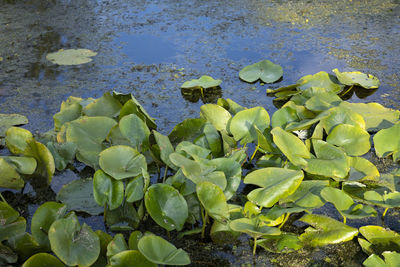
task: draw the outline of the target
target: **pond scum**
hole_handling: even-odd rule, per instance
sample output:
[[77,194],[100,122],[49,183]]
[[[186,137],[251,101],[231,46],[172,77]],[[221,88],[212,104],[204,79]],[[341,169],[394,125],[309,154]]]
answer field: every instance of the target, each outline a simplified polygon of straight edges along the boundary
[[[397,266],[400,261],[400,235],[390,229],[374,225],[364,225],[358,229],[345,224],[350,220],[377,216],[376,207],[383,210],[383,220],[388,209],[400,207],[400,170],[394,167],[387,173],[380,173],[377,167],[365,156],[373,154],[393,160],[395,167],[400,157],[400,111],[386,108],[377,103],[348,103],[341,98],[351,90],[376,90],[379,86],[378,78],[359,72],[340,72],[336,68],[332,74],[321,72],[303,77],[294,84],[266,92],[276,97],[275,101],[281,107],[271,115],[262,107],[245,108],[229,99],[218,99],[217,104],[205,104],[200,109],[200,117],[187,119],[176,125],[168,136],[156,131],[156,122],[132,95],[108,92],[98,99],[70,97],[62,103],[60,111],[54,115],[54,129],[34,136],[27,130],[14,126],[27,123],[27,119],[20,114],[0,115],[0,131],[3,146],[7,147],[9,156],[0,156],[1,188],[22,189],[27,181],[35,180],[50,184],[55,171],[73,168],[77,160],[94,170],[93,178],[77,180],[65,185],[57,195],[58,202],[46,202],[37,209],[32,218],[30,233],[26,230],[26,220],[3,199],[0,203],[0,258],[3,263],[31,266],[129,266],[186,265],[191,263],[186,252],[153,233],[137,231],[139,225],[145,220],[154,222],[169,232],[178,231],[181,236],[190,235],[209,236],[216,242],[232,242],[242,234],[250,236],[254,254],[258,246],[270,252],[287,253],[306,247],[316,247],[344,242],[357,238],[362,250],[370,256],[362,263],[366,266]],[[243,68],[239,75],[242,81],[271,83],[281,78],[283,72],[280,66],[266,60]],[[110,231],[131,233],[127,241],[120,232],[113,237],[100,230],[94,231],[86,224],[80,225],[75,212],[85,212],[91,215],[103,214],[105,223]],[[199,79],[186,82],[182,87],[186,94],[200,90],[201,94],[220,85],[221,81],[204,75]],[[330,202],[342,216],[340,220],[312,212]],[[286,222],[293,222],[295,217],[309,228],[291,232],[284,231]],[[249,193],[243,196],[238,190],[241,183],[248,185]]]

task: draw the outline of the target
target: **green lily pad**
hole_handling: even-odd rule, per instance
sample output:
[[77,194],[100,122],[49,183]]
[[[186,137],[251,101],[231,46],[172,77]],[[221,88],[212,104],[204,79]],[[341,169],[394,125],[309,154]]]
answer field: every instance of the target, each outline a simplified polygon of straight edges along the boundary
[[64,185],[58,193],[56,199],[61,202],[67,205],[68,210],[80,211],[85,212],[91,215],[98,215],[103,212],[103,208],[99,206],[96,202],[94,198],[93,187],[93,179],[89,178],[90,179],[83,179],[75,180],[68,184]]
[[48,142],[46,145],[49,150],[53,156],[55,164],[56,170],[60,171],[64,170],[66,168],[67,164],[72,164],[75,158],[77,147],[75,143],[70,142],[60,143],[52,142]]
[[200,107],[200,116],[208,121],[219,131],[226,131],[228,122],[231,118],[232,117],[230,113],[227,110],[220,106],[215,104],[206,104]]
[[35,212],[32,218],[31,225],[31,229],[32,235],[35,239],[40,245],[50,249],[50,243],[47,234],[52,223],[57,220],[64,217],[66,212],[67,208],[65,204],[54,202],[46,202],[39,207]]
[[222,138],[217,130],[211,123],[207,122],[204,127],[203,131],[204,133],[204,137],[206,141],[206,143],[205,147],[209,148],[211,151],[214,157],[218,157],[223,156]]
[[24,181],[20,176],[13,165],[8,163],[4,158],[0,158],[0,171],[1,175],[0,182],[0,187],[5,188],[16,189],[20,189],[24,187]]
[[193,142],[196,139],[201,135],[202,135],[202,130],[206,122],[206,120],[201,118],[189,118],[181,122],[176,125],[168,136],[172,144],[177,144],[183,141]]
[[54,173],[55,171],[55,164],[54,159],[49,149],[43,144],[35,140],[32,140],[28,141],[28,147],[24,155],[29,156],[35,158],[35,159],[37,163],[36,173],[43,177],[47,177],[47,183],[50,184]]
[[400,253],[392,252],[390,251],[386,251],[381,254],[384,256],[385,260],[384,262],[380,257],[375,254],[370,255],[362,264],[366,267],[374,267],[378,266],[385,267],[397,267],[400,261]]
[[240,164],[238,163],[234,160],[230,158],[216,158],[210,162],[216,166],[216,171],[222,171],[224,174],[227,183],[224,192],[226,199],[228,200],[234,196],[239,186],[241,181],[241,177],[242,173]]
[[280,233],[282,234],[276,236],[272,235],[263,237],[263,239],[260,239],[256,241],[257,245],[262,247],[266,250],[270,252],[277,253],[287,253],[295,251],[300,249],[304,246],[303,245],[297,235],[289,233]]
[[394,161],[398,161],[400,158],[400,123],[398,123],[393,126],[387,129],[383,129],[376,133],[373,138],[375,150],[378,157],[384,157],[392,155]]
[[0,262],[3,264],[7,263],[11,264],[12,263],[16,263],[18,260],[18,254],[15,252],[9,247],[5,245],[1,244],[0,245]]
[[400,111],[388,108],[385,107],[378,103],[356,103],[342,102],[341,106],[348,108],[355,112],[359,114],[364,118],[366,130],[371,131],[378,131],[378,130],[391,127],[395,123],[399,121]]
[[366,159],[361,157],[349,157],[350,161],[350,168],[348,181],[371,180],[378,180],[380,175],[380,174],[376,166],[372,163]]
[[95,100],[91,103],[85,106],[82,110],[82,111],[84,115],[92,117],[97,116],[104,116],[112,118],[117,116],[119,113],[122,107],[121,103],[116,99],[108,92],[106,92],[103,96]]
[[144,192],[146,191],[144,177],[142,176],[138,176],[133,179],[127,183],[125,191],[126,202],[133,202],[141,200],[144,196]]
[[136,250],[127,250],[119,253],[115,255],[110,258],[110,267],[131,267],[133,263],[137,266],[146,267],[155,267],[158,265],[146,259],[146,257],[138,251]]
[[128,246],[123,235],[119,233],[120,234],[116,234],[112,240],[108,243],[107,248],[107,257],[111,257],[123,251],[128,250]]
[[168,231],[176,230],[181,231],[188,216],[188,209],[186,201],[183,197],[176,189],[169,185],[165,184],[154,184],[149,187],[145,195],[145,205],[148,212],[154,221]]
[[278,127],[285,128],[285,127],[288,123],[293,122],[299,120],[299,118],[297,114],[297,110],[289,106],[287,106],[279,109],[273,114],[271,120],[271,124],[272,128]]
[[98,205],[103,206],[107,204],[110,210],[115,209],[121,205],[123,200],[124,194],[124,186],[123,182],[118,180],[114,179],[101,170],[97,170],[94,175],[93,180],[93,194],[94,198]]
[[262,187],[252,190],[247,196],[248,199],[254,203],[259,206],[266,207],[271,207],[282,198],[284,198],[294,193],[299,186],[304,177],[303,172],[294,170],[279,168],[271,167],[257,170],[252,172],[245,177],[244,182],[246,184],[252,184]]
[[[305,103],[305,107],[310,110],[316,112],[321,112],[328,109],[332,107],[338,106],[342,101],[340,97],[336,94],[331,92],[321,92],[317,94],[316,94],[308,99]],[[315,88],[310,88],[306,90],[313,89]]]
[[355,204],[352,198],[343,191],[342,190],[330,187],[326,187],[321,191],[321,195],[327,202],[331,202],[341,214],[345,218],[356,219],[368,217],[375,217],[377,213],[372,207],[368,206],[364,206],[361,204]]
[[366,191],[364,194],[364,199],[373,204],[387,208],[400,207],[400,192],[395,192],[387,193],[386,191],[382,194],[379,193],[375,191]]
[[110,228],[111,231],[131,231],[137,228],[141,219],[138,213],[132,203],[123,202],[123,204],[117,208],[113,210],[107,210],[105,218],[106,219],[106,223]]
[[16,154],[24,154],[24,156],[29,149],[28,143],[34,139],[30,131],[27,130],[22,128],[15,127],[11,127],[7,129],[5,139],[7,147],[10,151],[11,153]]
[[341,83],[346,85],[351,86],[355,85],[360,86],[366,89],[375,89],[379,87],[380,83],[379,79],[370,74],[366,74],[358,71],[348,72],[341,72],[337,69],[333,69],[332,71],[336,74],[336,76],[340,82]]
[[228,99],[220,98],[219,98],[217,102],[218,106],[219,105],[230,112],[230,113],[234,115],[239,112],[245,109],[247,109],[235,102],[231,99],[227,98]]
[[173,146],[171,143],[169,138],[154,130],[153,129],[153,134],[157,144],[159,147],[161,160],[169,167],[174,170],[178,169],[177,168],[169,159],[169,155],[175,151]]
[[46,59],[57,65],[78,65],[87,63],[92,61],[94,59],[90,58],[93,57],[97,55],[97,53],[92,51],[88,49],[60,49],[59,51],[51,53],[46,54]]
[[184,89],[203,88],[205,89],[219,86],[220,85],[222,81],[220,80],[216,80],[209,76],[205,75],[204,75],[200,77],[202,78],[196,79],[192,79],[194,80],[187,81],[181,85],[181,88]]
[[69,122],[78,119],[82,114],[82,106],[79,101],[75,103],[71,103],[73,104],[67,106],[54,115],[53,114],[54,126],[55,130],[59,131],[63,125],[67,122]]
[[134,114],[130,114],[125,116],[120,120],[119,125],[120,130],[122,135],[130,141],[133,147],[134,147],[140,151],[146,150],[149,146],[149,141],[150,131],[145,122],[136,115]]
[[400,252],[400,235],[394,231],[389,230],[379,226],[371,225],[360,227],[359,231],[366,239],[359,238],[358,240],[364,252],[368,254],[375,254],[379,255],[385,251],[391,251]]
[[110,131],[113,126],[116,125],[116,121],[110,118],[106,117],[88,117],[84,116],[76,120],[69,122],[66,128],[66,141],[69,142],[75,143],[77,147],[77,152],[76,156],[78,160],[88,165],[93,167],[97,167],[99,159],[99,153],[104,149],[103,142],[106,138]]
[[275,227],[272,227],[264,225],[260,225],[258,220],[255,218],[250,219],[248,218],[239,218],[241,219],[237,219],[230,221],[229,225],[231,229],[238,232],[242,232],[247,234],[254,238],[256,238],[267,235],[278,235],[281,233],[279,229]]
[[326,141],[329,143],[343,148],[347,155],[354,156],[360,156],[366,153],[370,150],[371,146],[369,139],[371,138],[368,132],[358,126],[355,126],[347,124],[340,124],[333,128],[327,137]]
[[100,153],[99,164],[103,171],[115,179],[120,180],[126,178],[138,176],[142,173],[142,169],[147,169],[147,165],[145,157],[132,147],[119,145],[120,146],[113,146],[106,149]]
[[0,114],[0,137],[4,137],[6,133],[6,130],[11,127],[14,126],[26,124],[28,123],[28,119],[23,115],[17,114]]
[[239,141],[240,139],[242,145],[249,143],[257,139],[257,135],[256,128],[257,128],[262,132],[269,127],[270,119],[268,112],[264,108],[260,107],[254,107],[256,108],[247,109],[239,112],[234,116],[230,122],[229,129],[234,136],[235,140]]
[[66,264],[72,266],[76,265],[85,266],[89,266],[96,261],[100,253],[100,242],[98,236],[92,231],[90,227],[85,224],[80,226],[78,219],[73,212],[71,215],[64,219],[60,219],[54,222],[51,226],[48,234],[52,251]]
[[24,233],[26,229],[26,220],[22,217],[20,217],[18,212],[14,210],[11,206],[4,202],[0,201],[0,220],[1,224],[0,231],[0,242]]
[[44,252],[48,250],[39,244],[31,234],[25,232],[11,238],[8,241],[9,246],[18,254],[19,260],[23,261],[27,259],[33,255],[40,252]]
[[312,156],[309,151],[305,145],[299,138],[294,135],[283,130],[279,127],[275,127],[271,132],[273,136],[273,140],[276,145],[282,152],[294,165],[299,166],[305,166],[308,162],[304,159],[308,159]]
[[224,194],[220,187],[210,182],[201,182],[197,184],[196,188],[196,192],[199,199],[202,205],[206,211],[209,216],[220,222],[225,223],[229,220],[229,208]]
[[193,144],[193,143],[185,141],[183,141],[177,145],[175,149],[176,152],[186,157],[190,156],[191,157],[194,159],[199,158],[206,158],[211,152],[210,150],[201,146]]
[[177,249],[174,245],[170,243],[161,237],[150,234],[141,238],[138,243],[138,248],[141,253],[150,261],[156,264],[167,265],[187,265],[191,263],[188,255],[185,251],[181,249]]
[[358,233],[357,229],[346,225],[331,218],[322,215],[310,214],[306,214],[299,220],[311,225],[313,227],[308,227],[303,234],[299,236],[299,239],[306,244],[308,244],[314,247],[322,246],[330,244],[336,244],[348,241],[353,239]]
[[23,267],[65,267],[65,265],[58,259],[54,256],[50,254],[46,253],[39,253],[32,256],[26,261],[24,263],[22,266]]
[[143,234],[139,231],[133,231],[130,235],[129,237],[128,244],[130,250],[138,250],[138,248],[137,246],[139,241],[143,236]]
[[287,203],[292,202],[297,206],[309,209],[319,208],[325,204],[325,202],[320,194],[322,189],[329,185],[329,180],[308,180],[306,181],[302,181],[300,185],[294,193],[285,198],[281,200],[280,199],[280,203]]
[[343,124],[347,124],[355,126],[359,126],[360,128],[365,129],[365,122],[362,116],[354,111],[341,105],[338,106],[330,109],[328,114],[325,118],[321,119],[321,121],[326,132],[329,134],[332,129],[338,125]]
[[297,88],[301,90],[305,90],[312,87],[324,88],[329,92],[337,93],[343,90],[344,86],[340,83],[336,77],[323,71],[322,71],[312,75],[307,75],[299,79],[296,84],[298,84]]
[[239,72],[239,77],[243,80],[250,83],[257,81],[259,79],[265,83],[272,83],[278,80],[282,77],[283,73],[283,68],[279,65],[275,64],[268,60],[264,60],[245,67]]
[[312,142],[316,156],[316,158],[307,159],[307,165],[304,170],[309,173],[333,178],[334,179],[342,179],[346,177],[350,169],[348,158],[345,154],[341,149],[334,146],[321,140],[313,140]]

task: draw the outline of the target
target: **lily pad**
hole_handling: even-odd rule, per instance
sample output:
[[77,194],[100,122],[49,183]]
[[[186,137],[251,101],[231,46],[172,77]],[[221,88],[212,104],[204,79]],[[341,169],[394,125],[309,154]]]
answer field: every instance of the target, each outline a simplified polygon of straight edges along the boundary
[[28,142],[34,140],[33,136],[32,136],[31,132],[25,129],[16,127],[11,127],[6,131],[6,135],[5,139],[7,147],[10,151],[11,153],[16,154],[25,154],[29,149]]
[[328,116],[320,120],[326,132],[329,134],[332,129],[338,125],[343,124],[347,124],[355,126],[359,126],[360,128],[365,129],[365,122],[362,116],[354,111],[344,106],[340,105],[337,107],[331,108],[329,111]]
[[350,165],[348,159],[346,155],[341,149],[334,146],[321,140],[313,140],[312,142],[316,156],[316,158],[307,159],[307,165],[304,170],[311,174],[320,175],[333,178],[334,179],[342,179],[346,177],[350,169]]
[[254,82],[260,79],[262,81],[266,83],[272,83],[280,79],[283,74],[283,70],[281,66],[274,63],[268,60],[264,60],[245,67],[239,72],[239,77],[243,80],[250,83]]
[[170,161],[169,156],[170,154],[174,152],[174,148],[169,139],[168,136],[165,136],[158,132],[154,130],[153,129],[153,134],[158,146],[159,146],[160,152],[160,156],[162,161],[169,167],[175,170],[178,168]]
[[142,151],[147,150],[149,146],[149,141],[150,131],[145,122],[136,115],[134,114],[130,114],[125,116],[121,119],[119,123],[119,127],[121,134],[131,142],[132,146],[136,148],[137,150]]
[[364,252],[368,254],[375,254],[379,255],[385,251],[391,251],[400,252],[400,235],[394,231],[389,230],[379,226],[371,225],[360,227],[359,231],[366,239],[359,238],[358,240]]
[[344,86],[340,83],[336,77],[323,71],[322,71],[312,75],[307,75],[301,78],[297,81],[298,86],[297,87],[298,89],[305,90],[309,88],[314,87],[325,88],[329,92],[337,93],[343,90]]
[[32,256],[26,261],[24,263],[21,267],[40,267],[38,266],[45,267],[65,267],[65,265],[58,259],[54,256],[50,254],[46,253],[39,253]]
[[240,141],[242,145],[249,143],[257,139],[257,135],[256,128],[262,132],[269,127],[270,119],[268,112],[264,108],[260,107],[254,107],[256,108],[247,109],[239,112],[234,116],[230,122],[229,127],[230,132],[234,135],[235,140]]
[[322,215],[310,214],[306,214],[299,220],[311,225],[312,227],[307,228],[303,234],[298,237],[301,241],[314,247],[322,246],[330,244],[336,244],[348,241],[353,239],[358,233],[357,229],[346,225],[331,218]]
[[194,79],[190,81],[187,81],[181,85],[181,89],[186,89],[201,88],[205,89],[219,86],[220,85],[222,81],[220,80],[216,80],[209,76],[205,75],[204,75],[200,77],[202,78],[196,79]]
[[299,166],[303,166],[307,165],[307,161],[304,159],[308,159],[312,156],[309,151],[305,145],[299,138],[294,135],[283,130],[279,127],[275,127],[271,132],[273,136],[273,141],[282,152],[294,165]]
[[360,86],[366,89],[375,89],[379,87],[380,83],[379,79],[370,74],[366,74],[358,71],[348,72],[341,72],[337,69],[333,69],[332,71],[336,74],[336,76],[340,82],[341,83],[346,85],[351,86],[355,85]]
[[120,146],[113,146],[106,149],[100,153],[99,164],[103,171],[115,179],[120,180],[125,178],[138,176],[142,173],[142,169],[147,169],[147,165],[145,157],[132,147],[119,145]]
[[57,220],[63,218],[66,212],[67,208],[65,204],[54,202],[46,202],[39,207],[34,214],[32,218],[31,229],[32,235],[39,244],[50,249],[50,243],[47,234],[52,223]]
[[22,217],[20,217],[18,212],[14,210],[11,206],[4,202],[0,201],[0,220],[1,224],[0,231],[0,242],[24,233],[26,229],[26,220]]
[[374,267],[378,266],[383,267],[397,267],[400,261],[400,254],[395,252],[390,251],[386,251],[381,254],[384,256],[385,260],[384,262],[380,257],[375,254],[370,255],[362,264],[366,267]]
[[46,54],[46,59],[57,65],[78,65],[87,63],[92,61],[94,59],[90,58],[93,57],[97,55],[97,53],[92,51],[88,49],[60,49],[59,51],[51,53]]
[[9,164],[4,158],[0,158],[0,171],[1,175],[0,182],[0,187],[5,188],[15,189],[19,189],[23,188],[24,184],[25,184],[23,179],[20,176],[13,165]]
[[54,126],[55,130],[59,131],[63,125],[67,122],[75,120],[79,118],[82,114],[82,106],[79,101],[75,103],[71,103],[73,104],[67,106],[54,115],[53,114]]
[[294,193],[285,198],[279,201],[281,203],[285,203],[292,202],[297,206],[309,209],[319,208],[325,204],[325,202],[320,194],[322,189],[329,185],[329,181],[325,180],[308,180],[306,181],[302,181],[300,185]]
[[4,137],[7,129],[13,126],[21,125],[26,124],[28,123],[28,119],[24,115],[16,114],[0,114],[0,137]]
[[264,225],[260,225],[258,220],[255,218],[250,219],[248,218],[239,218],[241,219],[232,220],[229,225],[230,226],[232,230],[245,233],[249,235],[254,238],[257,238],[266,235],[278,235],[281,233],[279,229],[275,227],[272,227]]
[[206,104],[200,107],[200,116],[208,121],[219,131],[226,131],[228,122],[231,118],[231,115],[227,110],[220,106],[215,104]]
[[124,186],[123,182],[118,180],[114,179],[101,170],[97,170],[94,175],[93,180],[93,194],[94,198],[98,205],[103,206],[107,204],[110,210],[112,210],[120,206],[122,203],[124,195]]
[[106,138],[110,131],[113,126],[117,124],[115,120],[107,117],[88,117],[84,116],[76,120],[69,122],[66,131],[66,141],[74,143],[77,145],[77,152],[76,156],[78,160],[90,166],[94,167],[98,166],[99,157],[99,153],[104,149],[103,142]]
[[351,161],[350,166],[349,176],[348,180],[352,181],[367,180],[378,180],[380,175],[380,174],[376,166],[372,163],[366,159],[361,157],[349,157],[350,161]]
[[378,157],[385,157],[391,155],[393,156],[393,160],[396,161],[400,160],[400,123],[398,123],[393,126],[387,129],[383,129],[376,133],[373,139],[376,153]]
[[63,186],[57,195],[57,200],[67,205],[68,210],[80,211],[85,212],[91,215],[98,215],[103,212],[103,208],[99,206],[96,202],[94,198],[93,191],[93,179],[89,178],[90,179],[83,179],[75,180],[70,183]]
[[286,197],[294,193],[299,186],[304,176],[303,172],[294,170],[279,168],[271,167],[257,170],[252,172],[245,177],[244,182],[246,184],[253,184],[261,187],[254,190],[250,192],[247,196],[248,199],[254,203],[259,206],[266,207],[271,207],[277,202],[281,199]]
[[154,221],[168,231],[176,230],[181,231],[188,216],[188,209],[186,201],[180,193],[176,189],[169,185],[165,184],[154,184],[149,187],[145,195],[145,205],[148,212]]
[[343,148],[347,155],[354,156],[360,156],[368,152],[371,147],[369,139],[371,138],[368,132],[358,126],[355,126],[347,124],[340,124],[333,128],[327,137],[326,141],[329,143]]
[[141,253],[150,261],[156,264],[167,265],[187,265],[191,263],[188,255],[185,251],[181,249],[177,249],[175,246],[164,239],[156,235],[148,234],[141,238],[138,243],[138,248]]
[[71,215],[64,219],[60,219],[54,222],[51,226],[48,234],[52,250],[56,255],[59,258],[66,264],[70,266],[78,265],[83,266],[89,266],[96,261],[100,253],[100,242],[98,236],[92,231],[90,227],[85,224],[80,226],[78,219],[73,212]]
[[119,233],[120,234],[116,234],[112,240],[108,243],[107,248],[107,257],[111,257],[123,251],[128,250],[128,246],[123,235]]
[[216,171],[221,171],[224,173],[226,180],[227,183],[224,192],[226,199],[228,200],[234,196],[240,184],[241,180],[241,173],[242,175],[240,163],[238,163],[234,160],[230,158],[216,158],[211,161],[216,167]]
[[183,141],[187,141],[192,142],[196,139],[201,135],[202,135],[202,130],[206,122],[206,120],[201,118],[189,118],[181,122],[176,125],[168,136],[172,144],[177,144]]
[[95,100],[91,103],[85,106],[82,110],[82,111],[84,115],[92,117],[97,116],[104,116],[112,118],[118,115],[122,107],[121,103],[116,99],[108,92],[106,92],[103,96]]
[[126,250],[114,255],[110,259],[110,267],[131,267],[133,263],[135,266],[148,267],[155,267],[158,265],[145,258],[143,254],[136,250]]
[[400,111],[388,108],[385,107],[378,103],[356,103],[342,102],[340,106],[346,107],[361,115],[364,118],[366,130],[371,131],[378,131],[378,130],[391,127],[394,124],[399,121],[400,115]]
[[199,199],[202,205],[206,211],[209,216],[220,222],[225,223],[229,220],[229,208],[224,194],[220,187],[210,182],[199,182],[196,187],[196,192]]
[[297,235],[289,233],[280,233],[282,234],[276,236],[272,235],[263,237],[263,238],[256,241],[257,245],[262,247],[266,250],[270,252],[277,253],[287,253],[292,252],[298,250],[303,247],[303,245]]

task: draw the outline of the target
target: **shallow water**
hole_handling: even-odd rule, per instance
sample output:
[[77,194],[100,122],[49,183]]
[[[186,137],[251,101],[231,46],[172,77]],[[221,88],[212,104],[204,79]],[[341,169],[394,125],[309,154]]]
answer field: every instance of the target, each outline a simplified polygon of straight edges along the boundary
[[[184,81],[206,75],[222,80],[220,96],[230,98],[247,107],[262,105],[272,114],[276,109],[265,91],[268,87],[275,88],[294,83],[301,76],[324,70],[329,72],[334,68],[341,70],[357,70],[375,75],[381,79],[381,87],[375,94],[363,99],[353,95],[349,101],[365,102],[374,101],[396,109],[400,108],[400,87],[399,83],[400,63],[400,3],[395,0],[374,0],[365,5],[363,1],[258,1],[254,0],[240,1],[184,1],[136,1],[128,0],[108,1],[64,0],[0,1],[0,55],[3,59],[0,63],[0,109],[2,113],[18,113],[26,115],[31,122],[25,127],[32,131],[43,132],[53,127],[52,115],[58,111],[62,100],[71,95],[85,97],[100,97],[105,91],[114,90],[125,93],[131,92],[157,121],[160,132],[167,134],[175,124],[186,118],[198,116],[202,99],[186,99],[181,95],[180,86]],[[247,84],[239,80],[238,73],[242,67],[266,58],[284,67],[284,75],[281,81],[271,85]],[[47,53],[56,51],[62,48],[86,48],[99,52],[91,63],[78,66],[56,66],[44,59]],[[240,255],[224,256],[230,262],[253,263],[239,261]],[[63,184],[63,179],[55,179],[55,183]],[[207,102],[217,101],[212,96]]]

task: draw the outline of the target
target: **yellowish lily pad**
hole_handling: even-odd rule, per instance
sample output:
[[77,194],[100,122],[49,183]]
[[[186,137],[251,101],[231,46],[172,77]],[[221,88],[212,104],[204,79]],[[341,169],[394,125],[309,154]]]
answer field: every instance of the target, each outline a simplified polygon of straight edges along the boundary
[[47,54],[46,59],[57,65],[78,65],[87,63],[92,61],[94,59],[90,58],[93,57],[97,55],[97,52],[92,51],[88,49],[60,49],[59,51]]

